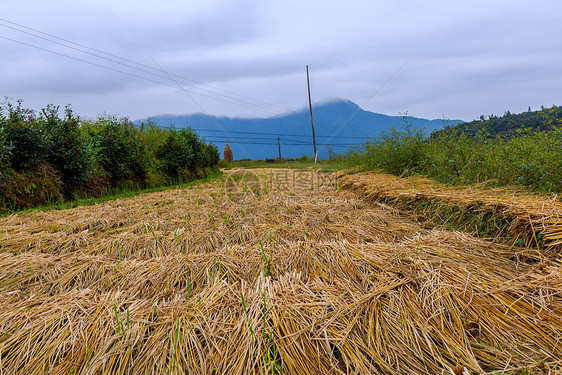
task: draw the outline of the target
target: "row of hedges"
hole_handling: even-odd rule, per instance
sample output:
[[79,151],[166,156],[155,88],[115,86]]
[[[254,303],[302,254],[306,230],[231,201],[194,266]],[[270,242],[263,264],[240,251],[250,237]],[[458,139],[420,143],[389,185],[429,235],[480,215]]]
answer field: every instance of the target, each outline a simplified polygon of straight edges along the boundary
[[163,129],[150,122],[136,126],[127,119],[104,115],[94,120],[85,120],[75,115],[70,107],[66,107],[62,116],[58,106],[49,105],[38,114],[22,106],[22,102],[13,103],[6,101],[0,105],[0,201],[4,208],[28,207],[60,200],[81,197],[98,196],[113,189],[122,188],[139,188],[171,184],[202,177],[218,165],[219,155],[216,145],[206,144],[192,129]]
[[562,193],[562,120],[557,118],[548,131],[539,131],[528,129],[517,130],[515,135],[491,137],[489,133],[482,132],[476,135],[460,132],[454,127],[440,131],[429,140],[421,129],[417,129],[408,124],[398,129],[392,129],[383,133],[380,137],[366,141],[359,150],[348,151],[344,158],[351,166],[361,166],[365,169],[380,169],[388,173],[399,175],[424,174],[440,182],[455,184],[467,184],[488,181],[499,186],[519,185],[536,191]]

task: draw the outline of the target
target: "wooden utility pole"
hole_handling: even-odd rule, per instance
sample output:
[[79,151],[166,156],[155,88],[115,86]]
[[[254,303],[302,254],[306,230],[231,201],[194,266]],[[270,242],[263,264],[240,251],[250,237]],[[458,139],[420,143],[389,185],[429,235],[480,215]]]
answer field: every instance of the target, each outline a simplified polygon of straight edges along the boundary
[[309,76],[309,72],[308,65],[306,66],[307,72],[307,79],[308,91],[309,103],[311,120],[312,130],[313,141],[314,149],[314,153],[315,165],[317,162],[317,152],[315,140],[315,135],[312,110],[311,98],[310,87]]
[[281,153],[280,140],[278,136],[279,155],[279,159],[281,159]]

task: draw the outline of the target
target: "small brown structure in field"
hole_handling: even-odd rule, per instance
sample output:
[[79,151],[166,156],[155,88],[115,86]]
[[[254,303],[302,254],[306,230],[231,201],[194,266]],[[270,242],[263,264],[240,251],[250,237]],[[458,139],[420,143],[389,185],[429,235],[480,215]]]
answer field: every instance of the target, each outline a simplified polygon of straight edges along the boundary
[[232,162],[233,160],[233,154],[232,150],[228,144],[228,142],[226,142],[226,145],[223,152],[223,157],[225,161]]

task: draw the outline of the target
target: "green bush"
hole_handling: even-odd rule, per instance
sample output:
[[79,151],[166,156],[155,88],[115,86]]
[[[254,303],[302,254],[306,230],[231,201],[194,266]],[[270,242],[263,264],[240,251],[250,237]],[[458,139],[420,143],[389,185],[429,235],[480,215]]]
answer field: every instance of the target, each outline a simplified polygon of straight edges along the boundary
[[139,132],[138,137],[139,142],[143,145],[145,153],[146,153],[145,158],[149,167],[154,171],[160,169],[159,161],[156,157],[156,152],[164,143],[168,137],[170,132],[170,129],[159,127],[153,120],[149,119],[145,122],[141,123],[138,127]]
[[470,137],[466,133],[442,132],[426,150],[427,162],[422,172],[442,182],[461,184],[493,180],[498,185],[521,185],[535,190],[550,191],[562,191],[562,130],[558,128],[550,131],[538,132],[518,131],[514,137],[509,138],[500,136],[495,138],[489,138],[487,134],[482,134],[477,137]]
[[35,167],[45,161],[47,157],[47,149],[45,139],[40,130],[23,122],[10,123],[6,128],[6,140],[12,147],[10,162],[11,167],[18,171],[25,170]]
[[0,176],[7,171],[10,166],[11,152],[12,146],[11,148],[6,139],[6,132],[4,127],[4,123],[1,112],[0,114]]
[[90,176],[92,168],[92,160],[87,143],[80,130],[79,123],[79,118],[75,117],[69,106],[66,107],[64,119],[60,119],[58,115],[59,106],[50,105],[43,109],[39,120],[45,133],[48,154],[47,160],[61,176],[64,183],[72,187],[85,182]]
[[[3,110],[7,113],[2,115],[2,126],[4,134],[4,143],[10,146],[11,152],[9,152],[9,165],[17,171],[26,170],[34,167],[44,162],[47,158],[47,149],[45,136],[36,122],[36,118],[33,111],[22,107],[22,101],[18,101],[16,106],[9,102],[3,103]],[[4,151],[4,157],[8,157],[8,153]]]
[[313,156],[302,155],[301,157],[296,159],[296,161],[303,163],[314,163],[314,161],[315,161]]
[[424,150],[425,158],[423,163],[420,167],[421,171],[441,180],[446,179],[450,182],[459,184],[482,180],[483,176],[488,174],[487,167],[488,158],[487,151],[489,146],[487,138],[483,137],[477,142],[464,133],[460,134],[449,132],[444,132],[433,138],[430,143],[425,145]]
[[421,166],[423,156],[424,138],[423,131],[408,124],[402,129],[393,128],[383,132],[380,137],[369,140],[364,143],[360,151],[348,153],[348,158],[368,169],[381,169],[388,173],[400,175],[406,172],[418,170]]
[[499,141],[494,149],[497,155],[495,162],[498,168],[498,174],[502,183],[516,184],[526,186],[535,190],[552,191],[562,191],[562,129],[558,128],[550,131],[532,133],[506,140]]
[[175,178],[179,176],[179,172],[184,168],[193,169],[201,165],[199,163],[203,157],[201,154],[204,148],[197,135],[191,128],[178,130],[171,129],[168,137],[164,143],[157,149],[156,156],[160,161],[163,169],[166,173]]
[[139,130],[126,118],[118,119],[115,117],[107,115],[99,118],[95,123],[89,124],[86,128],[88,135],[92,142],[95,155],[94,160],[99,163],[108,174],[115,185],[119,185],[128,181],[134,180],[139,183],[144,183],[149,165],[147,158],[146,146],[140,140]]
[[201,167],[206,168],[212,168],[218,165],[220,159],[220,155],[216,145],[214,144],[203,144],[202,150],[201,163]]
[[217,167],[220,168],[227,168],[229,166],[229,162],[223,159],[220,159],[218,163],[217,162]]

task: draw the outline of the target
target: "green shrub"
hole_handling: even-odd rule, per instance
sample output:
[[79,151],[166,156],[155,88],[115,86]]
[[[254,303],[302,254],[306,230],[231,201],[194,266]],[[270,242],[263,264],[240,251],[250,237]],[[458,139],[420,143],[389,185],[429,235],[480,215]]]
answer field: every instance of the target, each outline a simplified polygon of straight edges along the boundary
[[515,136],[510,138],[502,137],[491,138],[486,134],[482,134],[476,137],[471,137],[465,133],[443,132],[427,147],[426,154],[427,162],[422,172],[442,182],[461,184],[494,180],[497,185],[521,185],[535,190],[550,191],[562,191],[562,130],[558,128],[550,131],[542,132],[530,132],[523,130],[516,132]]
[[202,143],[202,151],[200,167],[205,168],[212,168],[218,165],[220,159],[220,155],[216,145],[214,144],[206,144]]
[[90,176],[92,168],[92,158],[89,151],[88,146],[80,130],[79,123],[79,118],[75,117],[70,107],[66,106],[64,119],[60,119],[58,115],[58,106],[50,105],[43,109],[39,120],[45,132],[48,155],[47,160],[61,176],[64,183],[73,187],[85,182]]
[[[11,152],[12,146],[11,148],[6,139],[6,132],[4,126],[3,120],[0,116],[0,175],[6,172],[10,166]],[[0,115],[1,117],[1,112]]]
[[148,171],[149,164],[147,158],[146,146],[140,141],[139,130],[126,118],[119,119],[107,115],[99,118],[95,123],[89,124],[86,129],[94,147],[92,151],[96,154],[95,159],[110,176],[112,181],[116,186],[130,180],[134,180],[140,183],[144,182]]
[[487,158],[486,149],[489,147],[487,138],[483,137],[478,142],[464,133],[460,134],[449,132],[442,132],[436,137],[432,138],[431,143],[427,144],[424,149],[425,157],[423,162],[420,166],[421,171],[428,174],[437,179],[459,184],[466,183],[473,181],[480,181],[488,174],[487,167]]
[[229,166],[229,162],[223,159],[220,159],[218,163],[217,162],[217,167],[220,168],[227,168]]
[[312,157],[306,155],[302,155],[301,157],[296,159],[296,161],[303,163],[314,163],[314,159],[313,155]]
[[160,161],[163,169],[170,176],[177,178],[181,170],[187,168],[193,170],[198,166],[203,157],[201,154],[203,149],[203,145],[200,141],[197,135],[190,127],[186,129],[177,130],[171,129],[169,135],[165,142],[157,149],[156,156]]
[[498,173],[502,178],[502,182],[526,186],[536,190],[553,191],[562,191],[562,129],[558,128],[550,131],[533,133],[507,140],[504,140],[498,143],[497,149],[498,159],[496,163],[500,172]]
[[44,162],[47,158],[47,149],[45,139],[40,130],[23,122],[17,122],[8,124],[6,131],[6,140],[12,147],[10,164],[16,171],[26,170],[34,167]]
[[[9,159],[10,166],[18,171],[29,169],[34,167],[44,162],[47,158],[47,151],[46,140],[39,126],[37,126],[36,120],[33,110],[22,108],[22,101],[18,101],[16,106],[9,102],[3,103],[3,109],[6,113],[2,115],[2,126],[4,134],[4,143],[10,146]],[[4,157],[8,157],[8,153],[4,151]]]
[[424,138],[423,131],[408,124],[406,124],[403,129],[392,128],[386,131],[382,132],[381,136],[367,141],[363,145],[363,150],[356,153],[352,153],[347,155],[368,169],[381,169],[388,173],[400,175],[404,173],[419,170],[421,165],[423,156]]
[[151,119],[146,120],[148,121],[142,123],[138,126],[139,134],[139,140],[145,147],[145,151],[147,152],[148,158],[152,164],[155,160],[155,154],[159,147],[161,147],[168,137],[170,132],[170,129],[160,127]]

